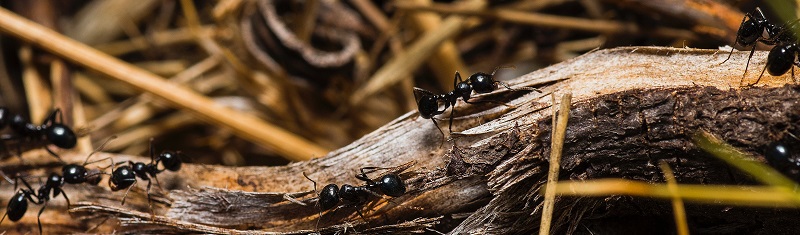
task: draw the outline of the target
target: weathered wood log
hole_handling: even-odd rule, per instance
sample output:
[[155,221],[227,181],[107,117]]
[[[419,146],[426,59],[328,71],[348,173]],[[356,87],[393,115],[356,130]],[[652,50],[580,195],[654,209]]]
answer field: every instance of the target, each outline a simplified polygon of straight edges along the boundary
[[[123,230],[133,232],[179,232],[263,234],[326,233],[353,231],[368,233],[405,233],[435,231],[454,233],[531,233],[538,229],[542,199],[539,191],[546,179],[551,131],[551,93],[573,93],[573,101],[561,165],[560,180],[580,180],[611,177],[664,182],[657,162],[666,160],[674,170],[678,182],[710,184],[755,184],[752,180],[699,150],[691,142],[690,135],[700,129],[716,134],[735,146],[759,155],[763,147],[776,140],[800,143],[787,135],[798,132],[800,116],[798,87],[789,74],[777,77],[765,75],[757,86],[739,87],[747,58],[747,52],[736,53],[725,64],[720,64],[728,55],[716,50],[641,47],[600,50],[508,81],[512,87],[532,86],[545,92],[499,90],[477,99],[503,101],[509,105],[457,103],[453,126],[460,134],[445,142],[432,122],[411,112],[353,143],[318,159],[276,167],[229,167],[188,164],[178,173],[159,174],[159,179],[169,198],[156,197],[151,215],[143,190],[133,190],[125,207],[119,205],[120,193],[111,193],[101,187],[65,187],[73,202],[72,215],[84,218],[108,215],[123,224],[107,223],[97,231]],[[557,233],[671,233],[674,229],[669,201],[619,196],[597,198],[561,197],[556,204],[553,231]],[[693,232],[740,233],[778,233],[798,230],[799,210],[688,204],[689,225]],[[369,175],[377,179],[382,172],[396,170],[406,181],[408,192],[399,198],[373,197],[365,204],[324,212],[320,219],[312,184],[302,173],[317,181],[317,189],[328,183],[363,185],[355,176],[360,168],[371,166],[390,168],[412,163],[408,169],[389,169]],[[50,216],[64,215],[65,209],[59,198],[42,217],[46,231],[82,231],[102,220],[55,220]],[[746,82],[753,82],[765,63],[766,51],[754,54]],[[30,211],[18,231],[36,230],[35,218]],[[64,156],[69,161],[82,161],[86,154]],[[17,159],[10,159],[4,165],[3,171],[9,171]],[[1,198],[8,199],[13,191],[6,185]],[[446,131],[449,117],[442,115],[439,122]]]

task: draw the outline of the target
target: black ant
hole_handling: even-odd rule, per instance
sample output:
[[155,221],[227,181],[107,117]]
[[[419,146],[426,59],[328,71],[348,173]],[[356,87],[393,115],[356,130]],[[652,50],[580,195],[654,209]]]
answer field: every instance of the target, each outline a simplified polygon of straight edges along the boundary
[[[513,68],[513,66],[508,67],[496,67],[491,74],[480,72],[471,75],[467,80],[463,80],[459,72],[456,71],[453,82],[454,90],[445,94],[436,95],[430,91],[414,87],[414,95],[417,100],[418,110],[421,117],[432,120],[442,135],[444,134],[433,117],[434,116],[444,113],[446,109],[451,106],[455,107],[459,97],[467,103],[472,104],[476,104],[480,102],[469,101],[473,91],[478,94],[489,93],[496,90],[498,83],[509,90],[516,90],[511,88],[505,83],[495,80],[494,76],[497,71],[502,68]],[[450,117],[449,132],[452,135],[452,121],[454,117],[455,108],[452,108]],[[440,102],[444,102],[444,109],[439,110]],[[537,89],[533,88],[525,88],[527,89],[542,92]]]
[[[62,188],[65,183],[74,184],[88,183],[94,185],[98,184],[103,173],[98,170],[95,172],[89,173],[85,167],[85,165],[93,163],[88,161],[93,154],[104,147],[108,140],[95,151],[89,154],[83,164],[84,165],[70,164],[62,167],[63,176],[53,173],[48,176],[46,182],[36,191],[22,178],[17,177],[17,180],[22,182],[27,187],[19,190],[12,198],[7,207],[6,213],[0,221],[1,224],[7,215],[10,220],[16,222],[27,212],[28,202],[36,204],[44,204],[38,214],[37,219],[41,235],[42,227],[40,217],[50,199],[50,192],[52,192],[52,199],[60,195],[66,199],[68,209],[71,204],[69,199]],[[8,177],[3,174],[2,175],[7,181],[11,182]],[[18,183],[14,182],[16,189]],[[116,137],[112,137],[110,140]]]
[[[179,157],[180,152],[164,151],[156,157],[155,155],[153,143],[153,139],[151,137],[150,144],[150,155],[151,159],[150,163],[127,161],[128,165],[124,165],[112,170],[112,174],[109,181],[109,185],[113,192],[123,189],[128,189],[122,199],[123,206],[130,188],[137,183],[137,177],[148,182],[146,189],[148,197],[148,202],[151,200],[149,192],[152,184],[151,177],[156,180],[157,184],[160,186],[156,175],[167,170],[172,171],[176,171],[180,170],[182,163]],[[163,169],[158,168],[159,163],[163,165]]]
[[[0,129],[6,126],[4,125],[9,125],[13,131],[18,137],[31,142],[45,141],[62,149],[69,149],[74,148],[77,143],[77,136],[71,128],[63,124],[63,117],[60,109],[56,109],[47,116],[40,126],[28,122],[25,118],[18,114],[12,116],[8,109],[0,108]],[[49,153],[60,160],[58,156],[46,146],[44,147]],[[12,140],[16,137],[7,136],[3,136],[3,140]],[[21,149],[17,150],[21,155]]]
[[770,75],[775,76],[783,75],[791,69],[792,73],[792,77],[794,80],[794,66],[796,65],[800,66],[800,62],[797,61],[797,56],[800,51],[800,47],[797,43],[797,38],[795,34],[798,21],[794,21],[780,28],[781,30],[774,36],[774,40],[778,43],[770,51],[767,58],[767,62],[759,77],[754,84],[758,83],[763,75],[764,71],[768,71]]
[[[769,22],[764,15],[760,8],[756,8],[754,14],[747,13],[740,24],[735,43],[746,47],[752,47],[742,79],[744,80],[750,60],[755,50],[755,46],[758,41],[768,45],[775,45],[770,51],[767,59],[767,63],[755,83],[750,85],[757,84],[763,75],[764,71],[768,71],[770,75],[775,76],[783,75],[791,69],[793,79],[794,75],[793,65],[800,65],[796,60],[797,54],[800,53],[800,46],[797,45],[797,38],[794,32],[797,20],[783,26],[777,26]],[[733,50],[732,48],[730,54],[722,63],[730,59]]]
[[[752,47],[750,54],[748,57],[748,61],[746,66],[749,66],[750,59],[754,53],[756,43],[760,41],[765,44],[772,45],[776,45],[774,39],[780,30],[778,26],[770,23],[766,18],[760,8],[756,8],[754,14],[748,13],[743,18],[739,28],[737,32],[737,36],[733,46],[737,44],[746,47]],[[721,64],[729,60],[733,52],[734,48],[732,48],[728,56]],[[745,68],[745,75],[747,71],[747,67]],[[766,33],[766,38],[763,34]]]
[[[367,183],[362,186],[355,186],[347,184],[343,184],[340,189],[336,184],[327,184],[318,194],[318,204],[320,207],[320,219],[322,211],[326,211],[332,209],[338,205],[342,200],[345,204],[336,208],[354,207],[361,205],[367,202],[370,195],[380,197],[381,194],[393,197],[398,197],[403,195],[406,191],[405,184],[397,174],[391,173],[382,176],[380,180],[374,181],[368,178],[365,172],[366,169],[383,169],[375,167],[366,167],[361,169],[361,174],[356,175],[356,178]],[[316,182],[303,173],[304,177],[313,182],[315,192],[317,189]],[[357,214],[363,219],[363,215],[360,210],[356,210]]]
[[792,156],[793,152],[790,146],[780,142],[776,142],[767,146],[767,148],[764,156],[770,165],[780,170],[786,169],[790,166],[800,167],[800,159],[794,158]]
[[[7,216],[10,220],[15,222],[20,220],[26,212],[28,207],[28,202],[39,205],[43,205],[39,211],[37,216],[37,220],[40,234],[42,234],[42,227],[40,217],[51,198],[50,194],[52,191],[52,198],[62,195],[67,202],[67,206],[70,207],[70,202],[62,187],[64,183],[63,178],[56,173],[51,173],[47,178],[46,182],[38,190],[34,191],[32,187],[22,178],[15,179],[22,182],[26,188],[21,188],[11,199],[8,204],[6,212],[0,222],[1,224]],[[17,184],[15,181],[15,188],[17,188]]]
[[72,184],[78,184],[87,183],[93,185],[98,185],[102,179],[102,175],[108,173],[104,173],[98,169],[92,169],[90,170],[85,167],[86,165],[102,161],[109,159],[110,158],[106,158],[91,162],[88,161],[92,156],[94,154],[101,151],[107,143],[116,138],[116,136],[112,136],[108,139],[94,151],[88,155],[84,162],[80,165],[76,164],[67,164],[62,167],[62,174],[65,183]]

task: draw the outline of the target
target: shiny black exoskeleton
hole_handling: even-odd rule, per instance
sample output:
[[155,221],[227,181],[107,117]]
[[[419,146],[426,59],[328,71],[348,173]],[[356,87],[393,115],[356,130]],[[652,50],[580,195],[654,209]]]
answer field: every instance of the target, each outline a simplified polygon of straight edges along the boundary
[[[756,81],[750,85],[757,84],[766,70],[771,76],[780,76],[791,70],[793,79],[794,75],[793,65],[800,65],[796,58],[800,52],[800,47],[795,32],[797,31],[798,21],[796,20],[780,26],[775,25],[769,22],[759,8],[752,14],[748,13],[742,20],[735,43],[747,47],[752,47],[742,79],[745,77],[750,60],[755,50],[755,46],[758,41],[768,45],[775,45],[769,52],[766,65]],[[724,62],[732,56],[733,48]]]
[[40,234],[42,233],[42,227],[40,217],[51,198],[50,196],[52,191],[52,198],[62,195],[67,202],[67,206],[70,207],[70,202],[67,196],[61,188],[64,184],[63,178],[59,175],[55,173],[51,173],[48,177],[44,185],[40,186],[38,190],[34,191],[32,187],[22,178],[17,178],[17,181],[20,181],[24,184],[25,188],[21,188],[11,199],[8,204],[5,215],[0,220],[0,224],[4,220],[6,216],[12,221],[18,221],[23,217],[27,210],[28,206],[28,202],[36,204],[43,204],[37,216],[37,218]]
[[[781,29],[767,20],[760,8],[757,8],[753,14],[747,12],[743,19],[737,32],[737,36],[734,45],[740,45],[744,47],[752,47],[745,70],[745,74],[746,74],[750,59],[755,51],[755,46],[758,41],[769,45],[775,45],[777,37],[776,36]],[[721,63],[724,63],[729,60],[734,49],[732,48],[728,57]]]
[[793,148],[789,145],[785,144],[781,142],[776,142],[767,146],[764,156],[770,165],[779,170],[788,170],[789,168],[793,168],[800,169],[800,159],[796,156],[792,156],[795,152]]
[[[151,177],[160,185],[157,176],[158,174],[167,170],[172,171],[176,171],[180,170],[182,163],[180,159],[180,152],[164,151],[156,157],[152,138],[150,144],[150,155],[151,159],[150,163],[127,161],[128,165],[124,165],[112,170],[111,177],[109,181],[109,185],[113,192],[123,189],[130,189],[137,181],[137,177],[148,182],[147,184],[146,191],[148,194],[148,201],[150,200],[150,196],[149,192],[152,185]],[[123,205],[128,192],[127,190],[122,200]],[[159,162],[164,168],[159,170]]]
[[[506,67],[498,67],[490,74],[479,72],[472,75],[466,80],[463,80],[459,72],[456,71],[453,82],[454,90],[444,94],[437,95],[430,91],[415,87],[413,91],[416,99],[420,116],[426,119],[431,119],[434,123],[439,131],[444,135],[443,131],[439,127],[437,122],[433,117],[443,113],[451,106],[455,107],[458,98],[462,98],[467,103],[474,104],[479,102],[470,101],[471,95],[473,91],[478,94],[489,93],[496,90],[498,83],[510,90],[513,90],[505,83],[495,80],[494,76],[498,69]],[[449,133],[452,133],[452,123],[455,113],[454,107],[451,111],[449,128]],[[444,109],[439,110],[440,104],[444,104]],[[528,88],[537,92],[537,89]]]
[[769,165],[795,181],[800,183],[800,155],[796,152],[797,148],[793,146],[797,144],[797,141],[785,140],[772,143],[765,147],[764,156]]
[[[361,205],[367,201],[370,195],[378,196],[385,195],[393,197],[398,197],[404,195],[406,190],[405,185],[401,178],[396,174],[390,173],[383,176],[377,182],[367,177],[365,170],[370,169],[380,169],[375,167],[366,167],[361,169],[361,174],[356,175],[357,179],[365,181],[365,185],[360,186],[356,186],[345,184],[340,188],[335,184],[328,184],[319,192],[318,197],[320,209],[324,211],[334,208],[341,200],[346,204],[341,207]],[[306,178],[313,182],[316,191],[316,182],[306,176]]]
[[406,191],[405,184],[402,180],[397,174],[391,173],[386,174],[381,177],[378,181],[374,181],[366,176],[365,170],[376,169],[381,169],[376,167],[366,167],[361,169],[361,174],[357,175],[356,174],[356,178],[366,182],[365,187],[372,190],[376,190],[382,194],[393,197],[398,197],[403,195]]
[[[77,136],[71,128],[63,124],[63,118],[60,109],[56,109],[47,116],[40,126],[31,123],[21,115],[11,115],[8,109],[0,108],[0,129],[8,124],[17,136],[4,136],[2,140],[18,140],[22,142],[35,143],[52,144],[63,149],[73,149],[77,143]],[[54,152],[45,146],[45,149],[53,156],[58,157]]]

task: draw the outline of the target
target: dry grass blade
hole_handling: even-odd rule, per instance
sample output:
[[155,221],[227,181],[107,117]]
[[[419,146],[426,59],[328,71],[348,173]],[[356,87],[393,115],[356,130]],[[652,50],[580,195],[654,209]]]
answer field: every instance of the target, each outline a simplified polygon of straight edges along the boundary
[[626,195],[657,198],[668,200],[672,199],[676,196],[688,201],[718,205],[761,207],[777,207],[796,208],[800,207],[800,196],[781,188],[769,186],[714,185],[697,185],[677,184],[677,190],[673,192],[666,184],[654,184],[638,181],[619,179],[600,179],[583,182],[560,182],[556,187],[556,192],[561,196],[585,196],[583,197],[618,195]]
[[119,80],[145,92],[149,92],[156,96],[165,100],[171,104],[191,112],[200,118],[218,125],[230,128],[241,137],[262,145],[270,147],[283,156],[291,160],[304,160],[325,155],[326,150],[302,138],[248,114],[238,112],[216,104],[210,99],[182,86],[167,82],[162,78],[98,51],[21,17],[3,8],[0,12],[0,30],[22,39],[83,66],[97,71],[105,75]]
[[[450,16],[443,21],[439,29],[430,31],[423,36],[408,48],[406,53],[393,57],[372,76],[364,87],[358,90],[350,97],[350,104],[358,104],[364,99],[398,82],[402,78],[409,74],[421,65],[423,61],[431,55],[440,44],[456,35],[464,26],[471,21],[460,16]],[[479,7],[483,4],[478,3],[474,3],[472,7]]]
[[558,115],[556,115],[555,104],[555,94],[552,94],[553,100],[553,116],[554,130],[551,144],[552,148],[549,160],[549,166],[547,184],[545,188],[545,192],[542,213],[542,217],[540,227],[539,234],[550,234],[551,225],[556,193],[555,189],[559,174],[561,156],[563,151],[564,141],[566,133],[571,103],[571,93],[567,93],[561,96],[560,104]]
[[673,209],[673,213],[678,232],[678,235],[689,235],[689,230],[687,221],[686,217],[685,208],[682,199],[677,195],[678,187],[672,171],[669,166],[665,161],[660,162],[660,168],[662,169],[665,178],[667,182],[667,187],[669,191],[673,194],[672,201]]
[[761,182],[771,186],[782,187],[791,190],[795,189],[799,187],[796,183],[771,167],[762,163],[749,160],[751,157],[730,145],[724,142],[713,134],[706,131],[699,131],[692,136],[693,140],[697,146],[729,164],[751,175]]

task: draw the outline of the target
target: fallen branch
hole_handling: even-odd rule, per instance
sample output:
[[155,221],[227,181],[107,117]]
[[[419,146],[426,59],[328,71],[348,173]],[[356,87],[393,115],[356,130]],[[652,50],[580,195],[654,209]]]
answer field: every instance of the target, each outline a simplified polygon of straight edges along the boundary
[[[473,105],[458,102],[453,129],[461,133],[450,142],[442,143],[440,134],[430,120],[419,118],[416,112],[409,113],[351,144],[318,159],[277,167],[228,167],[187,164],[180,172],[158,175],[169,198],[154,203],[154,217],[149,215],[145,194],[136,189],[123,210],[113,199],[121,199],[121,193],[111,193],[99,188],[66,187],[67,193],[89,203],[72,209],[80,215],[110,215],[126,226],[122,228],[110,223],[106,229],[144,232],[262,233],[267,234],[350,231],[407,233],[432,230],[455,233],[531,233],[538,229],[543,199],[539,192],[546,181],[551,138],[550,93],[572,93],[573,97],[564,145],[559,181],[604,178],[621,178],[651,182],[665,182],[657,162],[664,161],[673,169],[675,180],[681,184],[757,184],[752,180],[694,147],[690,135],[700,129],[716,134],[732,145],[758,156],[763,147],[774,141],[787,139],[788,133],[797,132],[800,121],[800,93],[789,75],[763,78],[757,87],[739,88],[747,52],[737,53],[727,63],[719,64],[728,54],[713,50],[643,47],[600,50],[523,76],[508,82],[514,87],[533,86],[545,92],[499,90],[477,99],[504,101],[513,107],[489,104]],[[551,232],[557,233],[574,232],[578,229],[595,232],[623,228],[628,232],[655,226],[674,229],[670,200],[641,199],[619,196],[595,198],[561,197],[556,200]],[[372,198],[364,205],[325,212],[320,220],[312,183],[303,177],[303,172],[320,184],[363,184],[353,176],[362,166],[394,167],[416,162],[400,174],[407,186],[407,194],[394,198]],[[752,209],[719,204],[705,205],[687,202],[686,211],[690,230],[741,232],[771,233],[797,230],[798,211],[791,209]],[[80,231],[89,227],[88,221],[68,228],[49,217],[54,213],[64,213],[57,201],[42,218],[48,231]],[[751,68],[763,68],[767,52],[757,52],[753,58]],[[29,214],[23,221],[25,228],[35,228],[35,218]],[[85,153],[65,156],[68,161],[83,160]],[[4,171],[14,167],[17,158],[6,161]],[[12,190],[5,188],[2,198],[9,198]],[[755,81],[755,73],[751,72],[748,81]],[[447,123],[448,117],[442,115],[440,123]],[[369,176],[376,179],[381,172]]]

